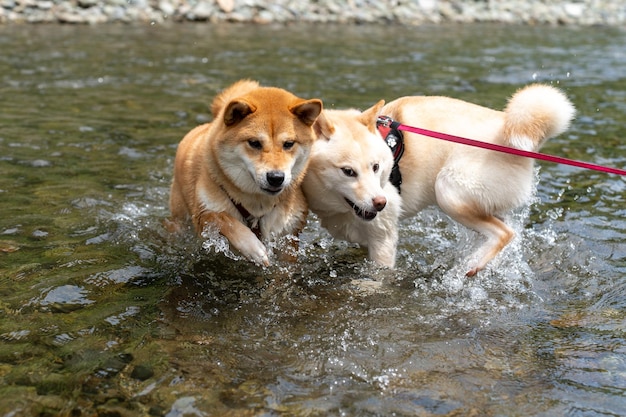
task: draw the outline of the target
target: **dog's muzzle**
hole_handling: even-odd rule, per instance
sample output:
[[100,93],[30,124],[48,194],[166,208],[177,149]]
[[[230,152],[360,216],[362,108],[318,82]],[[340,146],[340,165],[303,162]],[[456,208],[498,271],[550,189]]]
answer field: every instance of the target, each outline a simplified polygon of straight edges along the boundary
[[360,218],[364,220],[369,221],[373,220],[377,215],[378,213],[375,211],[369,211],[364,209],[360,207],[350,200],[346,198],[344,198],[345,200],[351,207],[354,211],[356,215]]
[[262,188],[264,191],[274,195],[280,193],[283,189],[285,179],[285,175],[283,171],[269,171],[266,175],[266,180],[267,186]]

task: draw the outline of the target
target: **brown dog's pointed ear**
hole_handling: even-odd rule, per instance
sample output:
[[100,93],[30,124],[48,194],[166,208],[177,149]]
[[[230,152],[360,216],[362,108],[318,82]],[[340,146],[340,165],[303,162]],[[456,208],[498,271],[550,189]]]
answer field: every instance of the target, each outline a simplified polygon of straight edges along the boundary
[[322,111],[323,106],[321,100],[317,99],[309,99],[301,102],[293,106],[289,109],[291,113],[295,115],[300,120],[308,126],[313,126],[316,120]]
[[313,126],[315,133],[319,139],[324,138],[322,139],[330,140],[330,138],[335,131],[334,125],[332,123],[323,111],[316,120]]
[[243,119],[250,114],[254,113],[256,110],[255,106],[243,100],[236,100],[229,103],[225,110],[223,119],[226,126],[230,126],[235,124],[239,122]]
[[376,126],[376,122],[381,110],[385,104],[385,100],[381,100],[373,106],[363,112],[362,113],[360,119],[361,123],[365,125],[372,133],[375,133],[377,128]]

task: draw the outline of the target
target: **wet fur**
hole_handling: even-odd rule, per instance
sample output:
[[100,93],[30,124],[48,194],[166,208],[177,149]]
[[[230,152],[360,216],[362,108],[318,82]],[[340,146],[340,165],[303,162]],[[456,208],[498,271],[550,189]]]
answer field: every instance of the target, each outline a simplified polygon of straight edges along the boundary
[[[533,190],[533,160],[453,143],[405,132],[405,152],[400,162],[400,169],[403,179],[401,196],[387,181],[376,185],[364,176],[362,186],[375,193],[383,192],[388,204],[373,220],[367,222],[356,217],[349,207],[338,207],[333,211],[323,207],[322,201],[342,199],[330,195],[350,193],[344,183],[352,183],[356,179],[338,176],[333,183],[320,177],[331,175],[331,167],[351,161],[372,161],[382,159],[383,149],[374,153],[364,151],[368,144],[377,150],[383,142],[381,136],[371,133],[376,119],[369,116],[367,122],[351,113],[336,113],[342,117],[331,117],[335,130],[346,130],[352,133],[330,138],[336,141],[335,148],[314,149],[311,165],[312,176],[305,180],[304,188],[311,208],[334,236],[369,246],[369,257],[384,266],[395,266],[398,220],[414,215],[425,207],[435,205],[456,221],[482,234],[487,240],[473,255],[466,275],[471,276],[484,268],[514,237],[514,232],[502,219],[503,215],[527,202]],[[378,112],[404,124],[464,137],[534,151],[539,150],[546,140],[562,133],[567,129],[575,113],[574,107],[561,91],[550,86],[535,84],[524,88],[514,94],[503,112],[448,97],[413,96],[399,98],[381,108],[381,102],[362,114],[366,115]],[[348,199],[369,199],[355,186]],[[346,216],[345,225],[336,224],[339,214]],[[365,123],[363,128],[350,128],[356,120]]]

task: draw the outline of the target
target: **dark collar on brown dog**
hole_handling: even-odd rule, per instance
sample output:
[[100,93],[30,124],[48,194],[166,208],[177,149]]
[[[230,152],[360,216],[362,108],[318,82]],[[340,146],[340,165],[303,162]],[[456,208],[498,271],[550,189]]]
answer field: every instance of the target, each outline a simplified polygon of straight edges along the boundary
[[254,216],[240,203],[236,202],[228,193],[223,187],[221,187],[237,210],[244,219],[248,228],[254,233],[256,237],[260,240],[262,236],[260,225],[260,221],[261,219]]
[[398,129],[399,123],[387,116],[379,116],[377,120],[377,128],[383,139],[392,152],[394,163],[390,176],[390,181],[397,189],[400,194],[401,191],[402,178],[399,167],[399,162],[404,152],[404,140],[402,132]]
[[260,218],[253,216],[244,206],[239,203],[236,203],[231,197],[231,201],[235,206],[235,207],[241,215],[245,220],[247,225],[260,241],[261,237]]

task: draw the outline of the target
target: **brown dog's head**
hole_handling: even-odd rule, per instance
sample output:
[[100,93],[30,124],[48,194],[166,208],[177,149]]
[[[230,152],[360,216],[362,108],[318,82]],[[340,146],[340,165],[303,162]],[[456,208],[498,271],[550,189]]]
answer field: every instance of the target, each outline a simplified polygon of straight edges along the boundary
[[219,124],[219,133],[212,145],[212,149],[221,168],[231,182],[244,192],[277,195],[290,186],[299,184],[302,180],[307,166],[312,145],[316,138],[313,125],[322,111],[322,102],[318,99],[304,100],[282,89],[269,87],[259,87],[257,83],[252,81],[239,81],[215,99],[212,109],[216,118],[215,123]]

